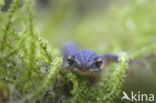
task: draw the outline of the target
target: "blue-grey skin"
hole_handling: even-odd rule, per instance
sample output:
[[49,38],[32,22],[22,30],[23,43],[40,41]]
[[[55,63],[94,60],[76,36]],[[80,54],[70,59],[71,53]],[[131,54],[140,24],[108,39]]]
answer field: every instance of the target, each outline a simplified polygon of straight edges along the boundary
[[[100,56],[93,51],[91,50],[82,50],[78,49],[78,47],[74,44],[69,43],[69,44],[64,45],[62,51],[63,57],[63,61],[62,66],[64,70],[70,70],[75,73],[81,75],[90,76],[88,75],[93,76],[93,75],[95,76],[101,74],[101,73],[107,65],[111,62],[117,62],[118,56],[111,54],[105,54],[101,56]],[[69,58],[71,57],[75,60],[71,63],[73,64],[69,63]],[[99,60],[101,60],[100,65],[97,65],[97,62],[95,62]]]

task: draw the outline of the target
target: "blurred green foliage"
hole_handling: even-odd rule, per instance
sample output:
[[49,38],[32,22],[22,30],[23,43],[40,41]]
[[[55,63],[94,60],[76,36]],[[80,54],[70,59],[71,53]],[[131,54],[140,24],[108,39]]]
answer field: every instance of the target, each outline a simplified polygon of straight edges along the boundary
[[[123,50],[129,53],[135,52],[136,50],[149,45],[155,43],[155,17],[156,2],[153,0],[132,0],[130,1],[120,0],[120,2],[114,1],[111,2],[111,4],[105,4],[110,6],[107,8],[102,7],[104,8],[102,10],[89,12],[84,13],[81,11],[78,12],[79,8],[76,6],[78,5],[76,1],[67,1],[71,3],[67,3],[62,6],[59,2],[52,4],[57,6],[53,6],[54,9],[48,11],[48,14],[52,16],[47,16],[49,19],[43,17],[43,20],[46,26],[42,25],[40,29],[43,35],[44,36],[48,39],[51,44],[56,47],[61,45],[64,41],[68,40],[72,40],[83,46],[85,48],[89,48],[94,50],[101,54],[105,52],[114,52],[116,53],[122,50]],[[88,0],[88,2],[90,1],[92,0]]]
[[[144,55],[155,53],[156,47],[156,38],[155,34],[156,30],[155,20],[156,16],[155,12],[156,8],[156,1],[152,0],[138,0],[124,1],[120,0],[120,2],[113,1],[109,3],[105,1],[105,7],[100,7],[94,8],[94,2],[90,0],[87,2],[75,0],[71,0],[63,1],[64,0],[51,1],[52,5],[46,8],[42,11],[38,10],[34,11],[34,3],[30,0],[23,1],[19,0],[13,0],[8,11],[0,11],[0,102],[9,103],[25,102],[32,103],[30,102],[40,101],[45,103],[54,102],[83,103],[84,101],[88,102],[99,103],[103,102],[112,103],[116,99],[121,99],[118,96],[123,89],[123,84],[126,73],[128,58],[136,59],[140,58]],[[61,63],[62,61],[61,56],[57,48],[67,40],[71,40],[76,42],[84,48],[92,49],[101,54],[105,52],[109,52],[118,53],[122,51],[126,51],[128,56],[123,52],[119,56],[119,63],[111,65],[109,68],[113,68],[112,71],[106,69],[106,78],[105,75],[99,83],[94,87],[84,78],[79,77],[71,72],[70,71],[64,72],[61,67]],[[155,57],[154,59],[149,55],[151,59],[147,63],[152,66],[148,69],[152,71],[154,77],[147,79],[152,87],[156,84],[152,79],[156,80],[155,76],[156,72],[153,68],[155,67]],[[3,6],[5,1],[0,0],[0,10]],[[91,5],[86,10],[86,5]],[[54,46],[55,48],[50,49],[50,46]],[[100,5],[102,1],[98,0]],[[47,38],[47,42],[43,37]],[[67,94],[67,90],[69,90]]]

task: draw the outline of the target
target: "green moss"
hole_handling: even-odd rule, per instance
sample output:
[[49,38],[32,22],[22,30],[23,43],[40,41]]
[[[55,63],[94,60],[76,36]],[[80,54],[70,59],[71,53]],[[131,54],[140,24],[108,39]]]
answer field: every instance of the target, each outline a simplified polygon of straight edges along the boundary
[[[41,97],[48,89],[52,84],[52,81],[54,78],[58,73],[61,63],[61,57],[59,57],[59,55],[58,51],[54,49],[54,50],[49,49],[50,47],[46,44],[46,46],[43,45],[47,42],[41,37],[40,36],[36,29],[34,25],[34,14],[32,8],[32,2],[28,0],[24,2],[24,7],[22,8],[18,8],[18,3],[19,5],[20,0],[14,0],[11,5],[10,9],[5,13],[8,17],[8,22],[5,24],[0,26],[3,26],[0,33],[1,33],[2,37],[1,42],[1,48],[0,53],[1,51],[0,62],[1,60],[0,69],[1,73],[0,74],[0,80],[1,80],[0,84],[1,90],[0,94],[4,98],[0,98],[1,103],[2,102],[11,102],[9,103],[16,102],[22,100],[26,102],[36,101],[37,97]],[[21,15],[21,21],[17,21],[19,20],[15,18],[20,12],[21,14],[20,9],[21,9],[27,13],[24,14],[28,16],[25,17]],[[43,62],[49,66],[49,69],[47,73],[46,68],[42,70],[41,66],[43,65],[39,64]],[[18,23],[25,23],[20,25],[22,30],[18,31],[14,28],[16,28],[15,23]],[[19,11],[17,12],[15,14],[15,11]],[[45,72],[40,72],[44,70]],[[3,17],[2,14],[1,17]],[[11,19],[14,18],[14,20]],[[13,92],[16,91],[15,93]]]
[[0,48],[2,52],[5,47],[8,47],[9,44],[6,43],[9,43],[5,41],[7,41],[7,37],[9,34],[9,32],[11,28],[12,22],[12,18],[14,14],[17,9],[18,6],[20,2],[20,0],[14,0],[11,5],[10,10],[9,8],[7,15],[8,13],[7,17],[8,15],[8,20],[6,24],[2,26],[5,28],[2,30],[3,34],[2,33],[3,36],[1,41],[1,45]]
[[[107,101],[113,101],[115,97],[116,98],[118,96],[122,89],[122,85],[124,81],[125,76],[126,78],[126,74],[128,63],[128,58],[126,53],[122,52],[120,55],[118,60],[119,62],[114,69],[114,72],[108,75],[108,77],[106,77],[104,82],[105,83],[101,84],[103,88],[101,88],[103,92],[103,95],[104,93],[103,99]],[[102,93],[102,92],[100,93],[101,95]]]

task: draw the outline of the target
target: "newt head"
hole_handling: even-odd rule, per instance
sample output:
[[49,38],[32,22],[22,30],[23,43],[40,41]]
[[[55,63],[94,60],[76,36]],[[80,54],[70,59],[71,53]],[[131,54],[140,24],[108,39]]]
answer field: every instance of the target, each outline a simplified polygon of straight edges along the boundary
[[87,76],[91,75],[91,76],[95,75],[95,76],[100,74],[103,68],[104,63],[102,57],[97,55],[96,53],[90,50],[77,50],[79,51],[69,53],[67,57],[66,55],[63,60],[63,65],[62,65],[66,70],[70,70],[75,73],[81,75],[86,75],[84,76],[89,75]]

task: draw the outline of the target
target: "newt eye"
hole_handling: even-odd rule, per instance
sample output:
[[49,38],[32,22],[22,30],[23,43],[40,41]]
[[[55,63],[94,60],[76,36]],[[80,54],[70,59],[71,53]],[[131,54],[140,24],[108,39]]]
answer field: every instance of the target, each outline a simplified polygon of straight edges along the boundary
[[96,58],[95,60],[95,64],[98,68],[99,67],[101,66],[103,62],[102,63],[102,58]]
[[67,61],[69,65],[71,65],[75,63],[75,59],[74,56],[68,56],[68,60]]

